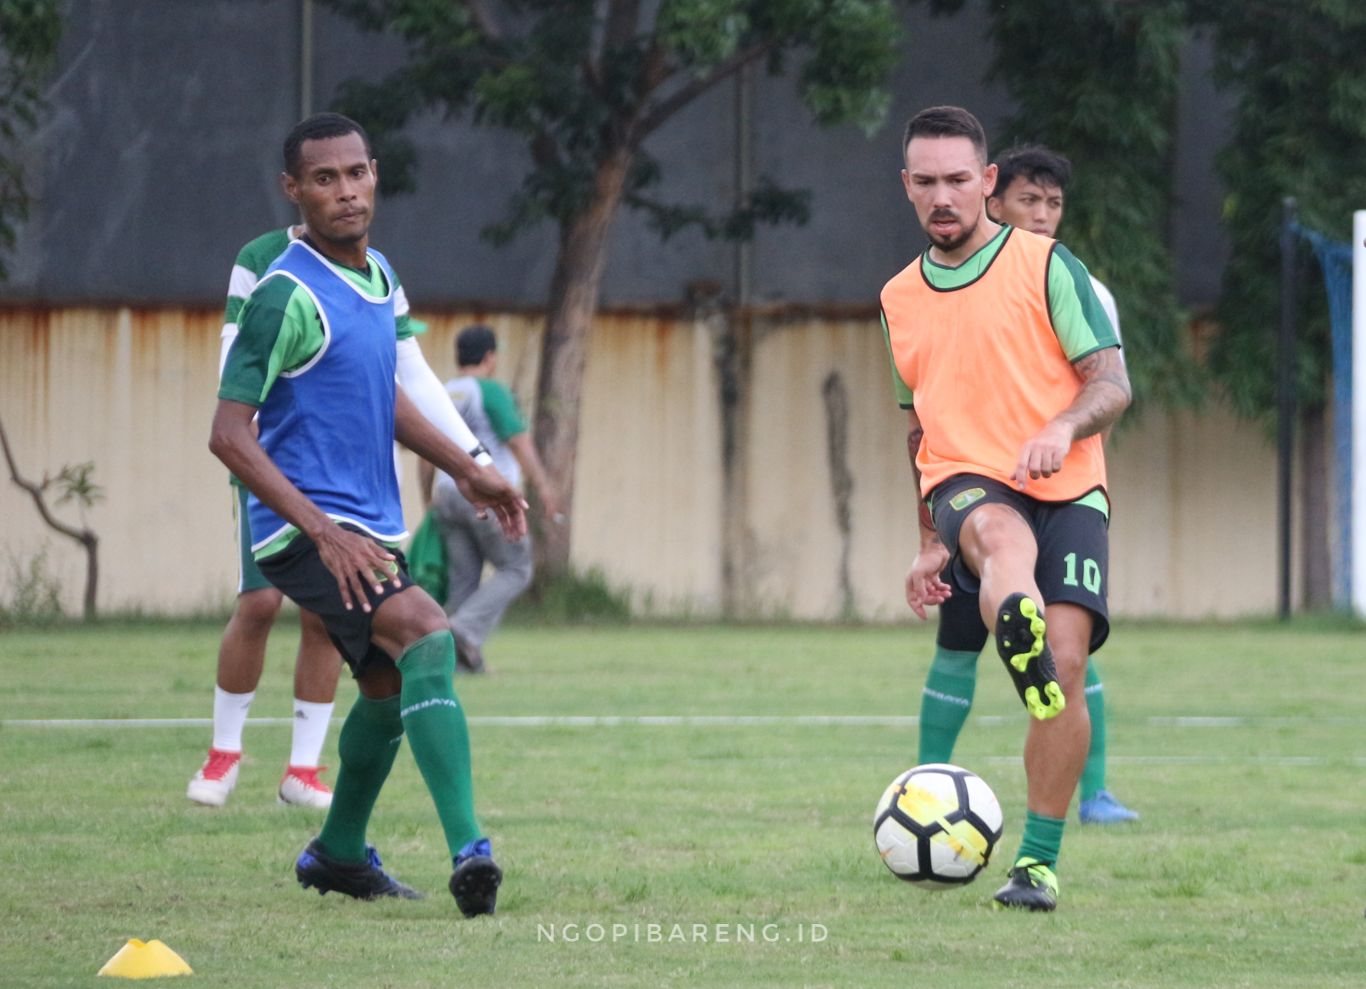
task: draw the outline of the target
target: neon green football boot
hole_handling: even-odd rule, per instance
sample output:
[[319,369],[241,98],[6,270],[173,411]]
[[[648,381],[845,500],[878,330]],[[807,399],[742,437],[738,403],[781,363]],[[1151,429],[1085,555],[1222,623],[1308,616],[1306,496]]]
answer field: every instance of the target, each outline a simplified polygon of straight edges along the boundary
[[1050,865],[1029,857],[1020,857],[1010,871],[1007,883],[994,894],[994,904],[997,908],[1010,907],[1042,912],[1051,912],[1057,907],[1058,883],[1056,875]]
[[1058,681],[1054,661],[1046,640],[1046,624],[1037,603],[1025,594],[1018,592],[1007,597],[998,610],[995,633],[998,651],[1026,708],[1032,717],[1042,721],[1053,718],[1063,711],[1066,701]]

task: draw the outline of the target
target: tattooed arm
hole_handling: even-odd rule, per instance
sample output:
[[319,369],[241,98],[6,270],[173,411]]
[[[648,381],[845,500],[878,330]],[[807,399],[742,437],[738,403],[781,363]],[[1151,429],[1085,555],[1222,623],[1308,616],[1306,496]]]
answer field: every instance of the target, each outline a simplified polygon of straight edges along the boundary
[[1022,490],[1028,479],[1046,478],[1059,471],[1073,442],[1103,431],[1117,420],[1131,400],[1131,389],[1126,370],[1117,347],[1108,347],[1083,356],[1073,364],[1083,383],[1074,401],[1024,444],[1012,478]]

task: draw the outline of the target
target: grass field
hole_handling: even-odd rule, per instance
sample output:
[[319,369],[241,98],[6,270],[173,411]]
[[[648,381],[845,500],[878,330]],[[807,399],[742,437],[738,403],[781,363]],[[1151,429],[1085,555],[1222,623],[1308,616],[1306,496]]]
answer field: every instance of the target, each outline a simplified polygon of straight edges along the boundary
[[[1120,624],[1099,660],[1110,700],[1110,785],[1144,820],[1108,831],[1069,823],[1060,869],[1062,904],[1053,916],[994,912],[987,906],[1018,840],[1023,811],[1022,712],[996,659],[984,659],[977,704],[955,758],[990,781],[1006,809],[1006,838],[987,875],[967,889],[931,895],[896,881],[871,847],[871,810],[887,781],[914,762],[917,701],[932,642],[929,629],[864,627],[512,627],[489,648],[493,675],[456,684],[472,721],[479,810],[507,874],[497,917],[462,922],[444,887],[450,864],[412,757],[401,754],[370,833],[394,873],[429,894],[423,902],[361,903],[299,890],[291,861],[320,823],[314,813],[275,806],[273,792],[288,751],[288,723],[249,724],[241,783],[225,811],[189,806],[183,790],[209,739],[207,726],[22,724],[42,720],[207,718],[218,625],[123,624],[0,631],[0,986],[101,986],[94,972],[130,937],[163,939],[195,968],[189,986],[246,988],[588,986],[1190,987],[1360,987],[1366,984],[1366,636],[1358,629],[1307,624],[1189,627]],[[295,631],[288,623],[275,638],[253,717],[286,719]],[[343,683],[339,716],[355,692]]]

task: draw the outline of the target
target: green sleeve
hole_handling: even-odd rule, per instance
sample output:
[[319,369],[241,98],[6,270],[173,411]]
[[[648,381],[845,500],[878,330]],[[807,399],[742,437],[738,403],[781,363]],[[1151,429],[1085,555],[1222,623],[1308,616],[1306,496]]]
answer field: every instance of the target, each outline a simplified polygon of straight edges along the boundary
[[219,398],[260,407],[281,372],[297,369],[313,358],[322,348],[325,339],[315,306],[308,294],[287,277],[277,275],[262,282],[243,306],[238,323],[239,331],[227,358],[218,393]]
[[1047,275],[1049,309],[1054,331],[1069,361],[1074,362],[1097,350],[1119,346],[1117,336],[1092,286],[1089,274],[1083,263],[1062,245],[1056,244],[1050,256]]
[[884,311],[881,315],[882,327],[891,365],[893,385],[897,400],[901,408],[908,409],[913,407],[913,394],[910,388],[905,384],[897,367],[891,349],[890,332]]
[[509,389],[500,382],[482,377],[478,382],[482,392],[483,406],[495,433],[501,441],[505,441],[527,430],[527,426],[517,406],[515,398]]
[[241,310],[245,303],[245,300],[236,296],[229,295],[226,301],[223,322],[225,325],[230,324],[235,325],[238,323]]
[[224,324],[236,324],[244,304],[270,265],[289,245],[290,241],[287,228],[269,232],[250,241],[239,250],[231,273],[223,320]]

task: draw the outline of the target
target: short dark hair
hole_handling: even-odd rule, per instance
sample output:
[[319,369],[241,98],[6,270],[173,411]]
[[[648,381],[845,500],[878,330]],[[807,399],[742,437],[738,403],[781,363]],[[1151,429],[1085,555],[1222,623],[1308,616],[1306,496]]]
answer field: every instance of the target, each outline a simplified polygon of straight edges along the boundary
[[993,196],[1001,196],[1005,194],[1014,180],[1019,177],[1042,186],[1053,186],[1065,190],[1072,177],[1072,165],[1066,157],[1042,145],[1027,145],[1013,148],[1002,154],[997,161],[998,171]]
[[286,137],[283,148],[284,169],[291,175],[297,177],[300,164],[302,144],[309,140],[321,140],[340,137],[353,133],[359,134],[365,146],[367,159],[371,157],[371,145],[368,135],[360,124],[350,118],[336,112],[325,112],[312,115],[296,124]]
[[472,366],[481,363],[488,353],[497,349],[497,341],[493,330],[486,325],[478,324],[466,327],[459,332],[456,343],[457,363],[461,366]]
[[903,155],[912,139],[916,137],[966,137],[971,141],[983,165],[988,162],[988,147],[986,133],[980,121],[968,110],[955,106],[939,106],[925,109],[916,114],[907,124],[903,136]]

